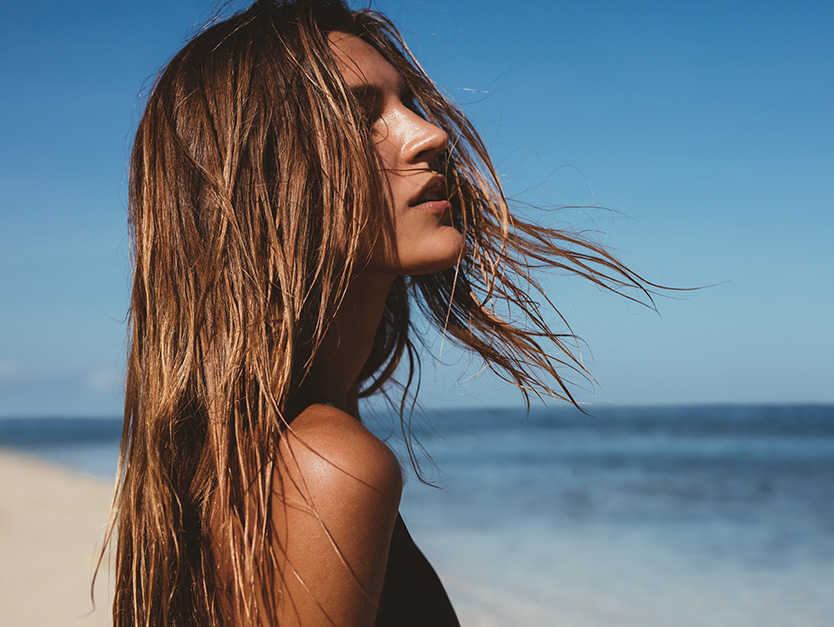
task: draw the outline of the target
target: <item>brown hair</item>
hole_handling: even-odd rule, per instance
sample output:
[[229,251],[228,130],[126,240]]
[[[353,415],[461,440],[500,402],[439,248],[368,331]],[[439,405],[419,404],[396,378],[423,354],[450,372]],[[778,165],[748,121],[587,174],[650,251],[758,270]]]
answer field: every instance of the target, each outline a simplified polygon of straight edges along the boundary
[[[541,266],[570,271],[614,292],[633,287],[650,302],[645,283],[599,246],[572,233],[526,223],[511,214],[485,147],[464,114],[442,94],[420,68],[389,21],[372,11],[351,12],[340,0],[257,1],[250,8],[199,33],[170,62],[157,79],[137,131],[130,163],[129,216],[135,264],[130,314],[132,323],[119,477],[110,536],[117,530],[115,625],[225,625],[235,615],[248,624],[274,624],[275,595],[281,595],[279,562],[269,522],[270,469],[280,462],[277,443],[288,424],[314,356],[351,281],[368,260],[369,243],[385,235],[385,226],[369,209],[385,205],[386,192],[368,130],[330,54],[327,33],[337,30],[355,34],[373,46],[399,71],[423,114],[453,139],[442,160],[456,224],[465,235],[466,249],[456,268],[424,276],[399,277],[392,286],[370,356],[360,376],[361,397],[384,391],[404,360],[403,399],[414,376],[417,356],[409,334],[410,306],[415,303],[433,323],[457,343],[481,356],[490,368],[529,394],[573,400],[562,367],[586,372],[571,350],[572,335],[552,333],[536,300],[549,302],[530,272]],[[220,581],[218,566],[229,572]],[[222,545],[225,558],[212,549]]]

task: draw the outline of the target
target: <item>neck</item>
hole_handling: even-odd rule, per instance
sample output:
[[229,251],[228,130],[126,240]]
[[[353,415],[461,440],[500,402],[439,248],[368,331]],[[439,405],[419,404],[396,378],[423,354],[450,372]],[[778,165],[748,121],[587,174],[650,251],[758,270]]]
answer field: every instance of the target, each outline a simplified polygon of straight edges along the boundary
[[383,313],[387,295],[393,281],[391,276],[362,274],[353,281],[317,353],[306,386],[308,397],[325,400],[358,417],[358,377],[373,348],[373,341]]

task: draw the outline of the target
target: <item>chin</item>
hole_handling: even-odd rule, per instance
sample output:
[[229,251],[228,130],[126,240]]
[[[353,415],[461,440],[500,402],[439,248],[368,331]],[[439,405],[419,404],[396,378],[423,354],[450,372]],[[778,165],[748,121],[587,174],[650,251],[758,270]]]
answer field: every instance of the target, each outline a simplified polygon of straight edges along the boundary
[[364,271],[373,274],[400,275],[411,276],[432,274],[454,267],[462,256],[465,244],[463,235],[454,226],[442,226],[429,234],[398,243],[396,251],[385,251],[384,247],[378,247],[373,253]]
[[443,271],[453,267],[459,262],[464,250],[464,239],[462,234],[452,226],[443,228],[443,233],[435,237],[423,247],[414,247],[415,251],[403,251],[400,257],[400,273],[406,275],[425,275]]

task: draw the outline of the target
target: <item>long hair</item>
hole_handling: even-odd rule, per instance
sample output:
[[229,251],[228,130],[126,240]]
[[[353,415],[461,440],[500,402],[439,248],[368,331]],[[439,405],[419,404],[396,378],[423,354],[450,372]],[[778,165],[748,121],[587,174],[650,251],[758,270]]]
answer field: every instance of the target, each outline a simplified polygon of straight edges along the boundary
[[415,305],[452,340],[475,353],[522,392],[573,400],[563,370],[585,371],[571,349],[570,336],[552,332],[537,302],[547,299],[530,271],[541,266],[570,271],[616,293],[631,287],[650,300],[645,283],[602,248],[572,233],[530,224],[512,215],[483,143],[463,113],[441,93],[421,69],[390,22],[373,11],[352,12],[339,0],[257,1],[250,8],[197,34],[168,64],[156,80],[137,131],[130,161],[129,217],[134,271],[130,311],[131,330],[118,483],[109,535],[117,535],[115,622],[117,626],[273,624],[281,585],[280,555],[272,539],[269,510],[272,469],[281,462],[277,444],[288,425],[316,352],[352,280],[362,270],[375,241],[384,236],[385,225],[371,209],[386,205],[386,188],[369,131],[331,56],[327,34],[336,30],[354,34],[373,46],[401,73],[424,117],[448,132],[452,142],[442,158],[455,224],[465,236],[465,251],[455,269],[395,280],[370,355],[360,375],[360,396],[383,392],[399,377],[405,395],[415,372],[416,353],[410,332],[410,308]]

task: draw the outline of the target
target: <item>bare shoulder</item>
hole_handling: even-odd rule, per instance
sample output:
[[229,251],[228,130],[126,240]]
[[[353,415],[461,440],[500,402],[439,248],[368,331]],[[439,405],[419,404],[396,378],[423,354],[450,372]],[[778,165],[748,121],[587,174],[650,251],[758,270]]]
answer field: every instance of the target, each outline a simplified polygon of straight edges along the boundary
[[362,490],[361,486],[375,490],[396,500],[398,505],[402,484],[401,470],[396,457],[387,445],[375,436],[353,416],[337,408],[328,405],[318,404],[306,409],[293,420],[290,429],[285,433],[281,443],[281,473],[291,477],[301,474],[307,483],[330,485],[334,489]]
[[373,626],[384,579],[393,529],[396,520],[402,486],[402,475],[396,458],[390,449],[355,418],[336,408],[324,405],[313,405],[297,416],[282,437],[273,479],[272,522],[278,550],[283,555],[280,624],[284,626],[329,624],[359,626]]

